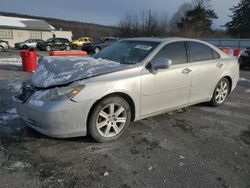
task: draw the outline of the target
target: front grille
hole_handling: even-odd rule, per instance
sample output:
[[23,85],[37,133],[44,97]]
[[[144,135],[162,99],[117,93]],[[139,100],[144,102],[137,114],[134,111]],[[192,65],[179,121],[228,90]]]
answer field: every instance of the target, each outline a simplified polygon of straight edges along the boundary
[[36,90],[30,85],[28,85],[24,83],[22,84],[24,85],[22,85],[20,94],[16,97],[23,102],[23,103],[28,100],[29,97],[34,93],[35,93]]

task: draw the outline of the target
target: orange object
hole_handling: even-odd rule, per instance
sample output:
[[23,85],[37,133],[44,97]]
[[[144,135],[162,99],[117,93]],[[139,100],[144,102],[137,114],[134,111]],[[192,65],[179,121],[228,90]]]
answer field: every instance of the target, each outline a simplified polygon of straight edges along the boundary
[[225,47],[221,47],[218,49],[220,49],[224,52],[229,55],[231,54],[231,52],[230,48]]
[[22,61],[22,63],[23,71],[30,72],[34,72],[36,70],[37,66],[37,54],[35,50],[22,50],[21,49],[20,54]]
[[83,51],[51,51],[49,54],[49,56],[86,56],[88,55],[87,52]]
[[233,54],[234,56],[239,57],[240,55],[240,50],[238,49],[234,49]]

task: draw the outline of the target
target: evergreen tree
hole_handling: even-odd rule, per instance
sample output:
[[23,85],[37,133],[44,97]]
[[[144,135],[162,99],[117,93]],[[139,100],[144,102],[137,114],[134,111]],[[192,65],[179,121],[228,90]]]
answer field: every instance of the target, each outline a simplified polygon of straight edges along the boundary
[[203,0],[197,0],[199,1],[195,1],[191,9],[187,11],[183,18],[182,16],[181,22],[177,23],[177,26],[183,34],[184,35],[190,37],[198,37],[205,36],[210,33],[212,32],[212,20],[218,18],[216,13],[205,4],[207,3]]
[[228,33],[235,37],[250,38],[250,0],[241,0],[239,4],[230,9],[233,13],[232,17],[231,15],[232,20],[226,24],[227,29]]

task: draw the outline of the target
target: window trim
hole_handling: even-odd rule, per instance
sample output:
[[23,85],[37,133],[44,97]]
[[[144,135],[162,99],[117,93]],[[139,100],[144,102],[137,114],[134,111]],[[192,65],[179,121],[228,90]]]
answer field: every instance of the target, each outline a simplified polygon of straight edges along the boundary
[[[212,61],[216,60],[221,59],[221,57],[219,53],[211,47],[208,45],[201,42],[195,41],[186,41],[188,47],[189,55],[190,62],[193,63],[208,61]],[[203,45],[207,47],[211,50],[211,54],[213,59],[201,60],[193,61],[192,59],[192,55],[190,45],[191,42],[196,43]],[[219,58],[214,58],[214,56],[213,51],[217,53],[219,56]]]
[[172,64],[171,67],[174,66],[179,66],[181,65],[190,63],[189,59],[188,48],[188,44],[187,46],[186,41],[175,41],[168,43],[161,47],[150,59],[145,65],[145,67],[147,70],[149,66],[150,68],[152,61],[155,57],[162,49],[171,44],[183,42],[181,43],[184,43],[186,54],[186,58],[187,62],[178,64]]

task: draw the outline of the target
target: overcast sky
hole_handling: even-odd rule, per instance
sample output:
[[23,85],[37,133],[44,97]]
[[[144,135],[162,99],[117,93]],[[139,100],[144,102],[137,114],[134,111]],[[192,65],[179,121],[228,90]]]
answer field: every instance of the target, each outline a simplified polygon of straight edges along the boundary
[[[58,18],[69,20],[75,20],[84,22],[95,23],[105,25],[115,25],[123,16],[127,11],[136,11],[140,12],[144,10],[148,10],[150,9],[154,12],[166,15],[170,18],[177,10],[182,3],[187,2],[191,2],[191,0],[0,0],[0,11],[11,12],[33,15]],[[214,27],[218,27],[224,24],[231,19],[227,16],[232,12],[228,10],[235,5],[237,5],[240,0],[211,0],[212,7],[220,18],[214,22]]]

